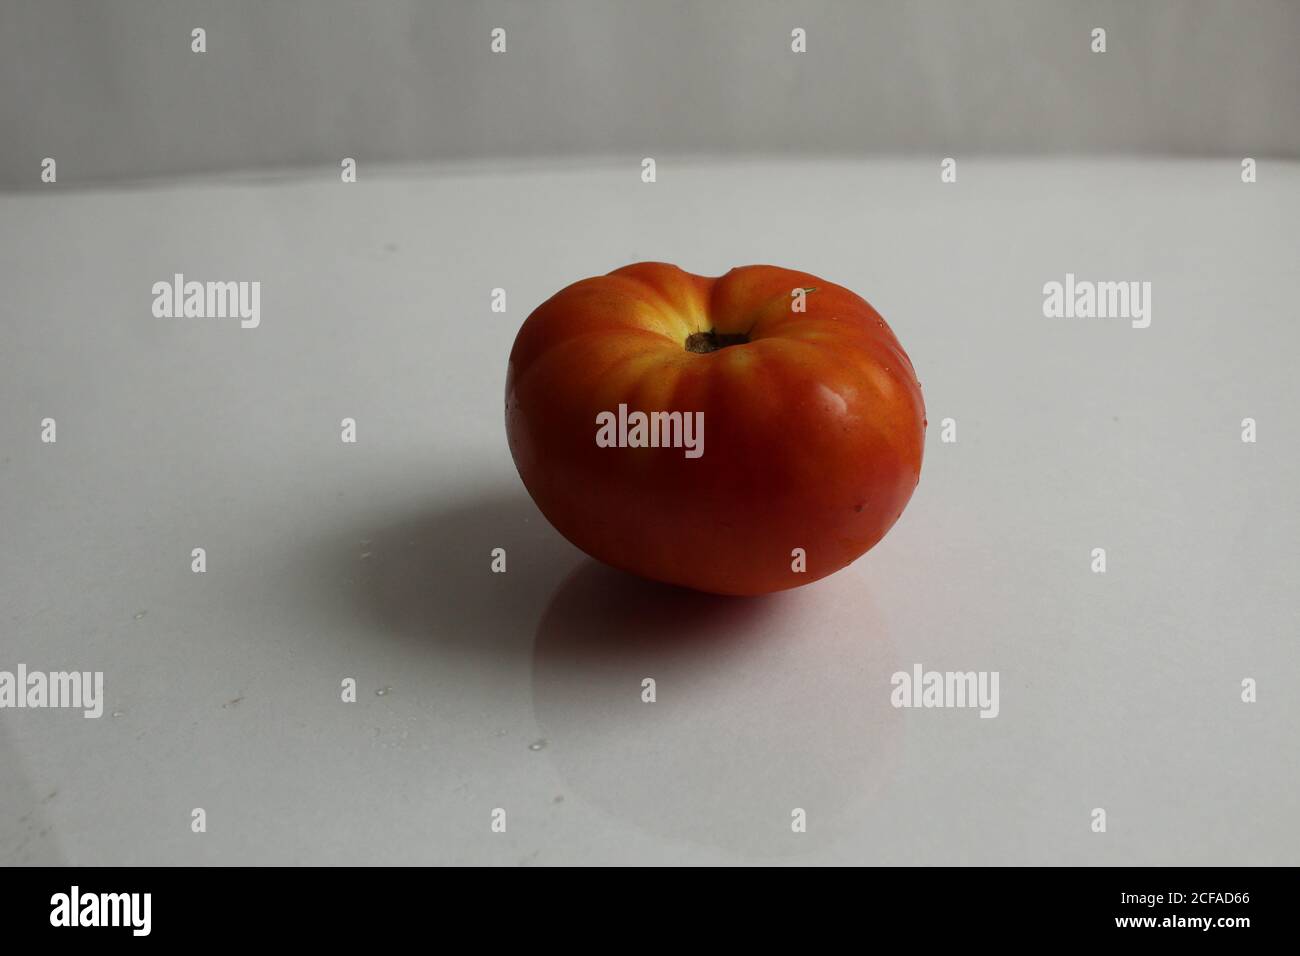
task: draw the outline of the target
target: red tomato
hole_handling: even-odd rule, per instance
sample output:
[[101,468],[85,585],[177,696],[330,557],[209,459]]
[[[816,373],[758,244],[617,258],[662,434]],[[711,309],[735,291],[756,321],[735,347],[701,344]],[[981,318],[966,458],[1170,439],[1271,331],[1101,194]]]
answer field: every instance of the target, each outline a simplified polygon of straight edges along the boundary
[[874,546],[898,519],[919,480],[926,422],[921,388],[909,359],[885,322],[868,303],[848,290],[806,273],[768,266],[737,267],[718,279],[693,275],[666,263],[640,263],[570,285],[539,306],[522,325],[510,355],[506,388],[506,429],[514,462],[533,500],[558,531],[587,554],[618,568],[652,579],[722,594],[752,595],[796,587],[835,572]]

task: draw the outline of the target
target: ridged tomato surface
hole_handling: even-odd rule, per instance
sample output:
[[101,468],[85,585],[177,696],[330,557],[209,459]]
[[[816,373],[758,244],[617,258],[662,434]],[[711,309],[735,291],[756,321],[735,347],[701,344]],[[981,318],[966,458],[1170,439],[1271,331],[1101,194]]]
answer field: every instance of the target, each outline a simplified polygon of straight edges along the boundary
[[[796,587],[841,569],[875,545],[898,519],[919,481],[926,421],[921,389],[910,360],[884,320],[866,301],[848,290],[806,273],[768,266],[739,267],[718,278],[693,275],[666,263],[640,263],[570,285],[539,306],[522,325],[510,354],[506,390],[506,427],[510,448],[522,481],[545,517],[571,542],[598,560],[644,577],[720,594],[749,595]],[[702,455],[690,458],[683,447],[601,447],[596,441],[603,412],[617,415],[620,404],[630,412],[703,413]]]

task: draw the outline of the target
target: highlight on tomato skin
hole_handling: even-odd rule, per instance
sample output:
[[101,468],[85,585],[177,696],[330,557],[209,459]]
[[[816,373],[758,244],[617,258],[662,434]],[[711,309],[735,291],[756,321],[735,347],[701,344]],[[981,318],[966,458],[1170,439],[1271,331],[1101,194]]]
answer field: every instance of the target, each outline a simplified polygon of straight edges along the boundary
[[534,310],[517,333],[506,372],[505,421],[509,447],[524,485],[547,520],[572,543],[599,561],[647,578],[718,594],[755,595],[801,586],[844,568],[876,544],[898,520],[919,481],[926,423],[922,391],[911,361],[886,322],[862,297],[809,273],[763,265],[738,267],[717,278],[695,275],[666,263],[639,263],[568,285]]

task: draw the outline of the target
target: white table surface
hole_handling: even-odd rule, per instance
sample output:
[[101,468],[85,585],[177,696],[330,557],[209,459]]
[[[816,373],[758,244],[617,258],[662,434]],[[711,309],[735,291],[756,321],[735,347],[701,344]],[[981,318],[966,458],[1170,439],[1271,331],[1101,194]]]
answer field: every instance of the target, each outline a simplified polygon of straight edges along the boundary
[[[107,704],[98,721],[68,710],[0,710],[0,863],[871,863],[1294,864],[1299,862],[1297,551],[1300,166],[1262,162],[1257,184],[1241,184],[1237,161],[960,161],[957,184],[940,185],[937,156],[876,162],[678,162],[659,156],[658,183],[642,184],[638,155],[621,164],[362,170],[354,186],[329,171],[87,191],[70,182],[0,198],[0,601],[0,668],[103,670]],[[501,424],[506,357],[518,325],[535,305],[570,281],[650,258],[711,275],[755,261],[804,269],[859,291],[890,320],[923,381],[931,426],[921,484],[902,520],[878,547],[845,571],[795,592],[754,600],[713,599],[643,583],[599,567],[556,535],[525,496]],[[262,281],[262,326],[243,331],[234,320],[154,319],[150,286],[172,277]],[[1153,324],[1042,317],[1042,285],[1066,274],[1153,283]],[[933,670],[998,670],[1001,714],[891,708],[889,676],[918,662]],[[489,573],[491,548],[508,548],[508,574]],[[958,443],[941,444],[938,421],[956,419]],[[341,418],[358,420],[358,443],[340,442]],[[191,548],[207,548],[208,572],[190,572]],[[491,289],[507,289],[508,313],[489,311]],[[1108,573],[1091,573],[1092,548],[1107,548]],[[791,833],[791,808],[807,810],[808,833]],[[40,442],[42,418],[57,419],[57,444]],[[1242,418],[1258,420],[1258,443],[1240,441]],[[1258,681],[1258,703],[1239,700],[1244,677]],[[1107,809],[1107,833],[1090,831],[1092,808]],[[339,700],[344,677],[359,682],[357,703]],[[658,702],[641,703],[644,676],[657,679]],[[207,833],[190,832],[194,807],[206,810]],[[507,809],[507,832],[490,832],[495,807]]]

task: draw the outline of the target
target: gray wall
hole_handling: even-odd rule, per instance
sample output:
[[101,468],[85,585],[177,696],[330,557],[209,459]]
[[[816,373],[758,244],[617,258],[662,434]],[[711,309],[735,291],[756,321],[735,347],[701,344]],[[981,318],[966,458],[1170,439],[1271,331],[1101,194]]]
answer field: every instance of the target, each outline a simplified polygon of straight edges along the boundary
[[[1014,0],[837,2],[567,0],[475,3],[444,0],[0,0],[0,186],[37,185],[41,157],[57,158],[60,183],[324,163],[349,155],[364,163],[586,154],[670,155],[683,153],[1124,152],[1295,157],[1300,153],[1300,2],[1184,0]],[[788,37],[794,25],[808,29],[809,53],[792,55]],[[1100,56],[1088,50],[1091,27],[1107,27],[1109,51]],[[189,32],[196,25],[208,30],[208,53],[191,54]],[[508,53],[489,53],[489,30],[507,28]]]

